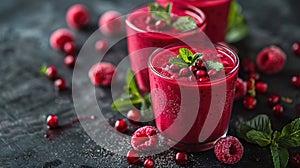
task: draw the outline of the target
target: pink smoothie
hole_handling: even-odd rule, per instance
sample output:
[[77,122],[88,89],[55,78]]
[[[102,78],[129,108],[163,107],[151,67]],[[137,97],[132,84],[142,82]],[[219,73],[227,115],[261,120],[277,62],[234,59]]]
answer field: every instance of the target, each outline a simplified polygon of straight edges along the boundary
[[172,16],[190,16],[197,22],[198,28],[187,32],[182,32],[176,29],[171,26],[169,26],[162,30],[154,30],[153,25],[147,24],[147,18],[151,15],[148,7],[143,7],[136,10],[131,13],[126,20],[126,25],[128,45],[128,50],[130,55],[131,67],[135,73],[140,90],[145,93],[150,91],[148,69],[148,59],[152,52],[159,47],[163,47],[170,44],[178,42],[185,39],[185,40],[195,38],[196,34],[201,32],[206,28],[205,18],[204,14],[199,9],[191,7],[185,7],[173,5],[172,12]]
[[165,70],[169,63],[169,59],[177,55],[179,48],[190,48],[186,46],[176,46],[168,48],[164,50],[154,52],[150,58],[149,63],[149,74],[153,109],[157,128],[166,137],[174,141],[174,148],[183,151],[194,152],[206,150],[212,148],[215,141],[219,138],[226,135],[229,124],[235,92],[235,84],[238,73],[239,61],[237,55],[231,50],[224,46],[216,45],[216,50],[210,50],[204,51],[200,46],[191,50],[203,53],[206,55],[218,55],[217,58],[226,63],[225,70],[219,72],[222,74],[215,77],[210,76],[210,80],[206,81],[193,81],[189,78],[184,77],[176,79],[171,78],[171,73]]
[[224,41],[227,29],[228,21],[228,17],[230,6],[231,0],[184,0],[186,1],[178,0],[158,0],[156,1],[162,4],[165,4],[169,2],[178,3],[183,3],[195,6],[202,10],[205,14],[207,18],[207,26],[206,31],[205,31],[212,41],[213,42],[219,42]]

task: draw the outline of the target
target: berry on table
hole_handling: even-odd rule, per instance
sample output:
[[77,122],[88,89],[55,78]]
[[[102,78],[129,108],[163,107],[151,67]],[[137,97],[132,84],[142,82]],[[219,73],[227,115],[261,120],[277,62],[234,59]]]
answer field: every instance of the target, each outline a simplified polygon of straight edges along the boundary
[[215,145],[214,150],[216,156],[218,160],[226,164],[233,164],[238,162],[242,158],[244,150],[243,146],[238,139],[232,136],[227,136],[229,137],[222,138],[217,141]]
[[100,62],[102,63],[98,63],[94,65],[93,65],[89,71],[89,77],[91,81],[94,85],[107,86],[111,85],[115,80],[117,75],[117,71],[115,66],[109,63],[105,62]]
[[268,84],[264,82],[257,82],[255,85],[255,89],[256,93],[261,93],[262,94],[267,93],[268,89]]
[[155,164],[154,160],[150,158],[147,158],[144,163],[144,167],[147,168],[154,168]]
[[58,76],[58,72],[55,66],[50,66],[46,69],[45,74],[48,78],[53,80],[57,78]]
[[126,157],[127,161],[132,164],[136,163],[140,160],[140,156],[138,152],[134,150],[129,150]]
[[271,94],[268,98],[268,102],[267,100],[269,106],[272,107],[276,106],[275,105],[280,103],[281,99],[279,95],[275,94]]
[[239,99],[243,97],[247,94],[247,87],[246,82],[241,79],[242,78],[237,78],[235,90],[235,100]]
[[75,4],[69,8],[67,12],[66,17],[67,24],[71,27],[76,29],[80,29],[88,25],[90,21],[90,16],[89,12],[85,6],[81,4]]
[[101,52],[107,49],[108,45],[107,41],[105,40],[100,40],[96,42],[95,47],[97,51]]
[[258,68],[264,73],[267,74],[273,74],[277,73],[282,70],[286,62],[286,54],[279,48],[275,46],[271,46],[262,50],[258,55],[256,60]]
[[106,12],[99,18],[99,23],[98,21],[99,27],[101,31],[104,35],[114,35],[118,34],[122,31],[123,27],[123,21],[119,12],[111,10]]
[[291,158],[289,162],[290,162],[291,166],[294,168],[300,168],[300,154],[296,154],[295,156]]
[[156,130],[153,126],[145,126],[136,130],[133,135],[131,139],[131,144],[134,149],[140,151],[149,151],[155,149],[158,143],[157,131]]
[[272,110],[275,116],[278,117],[282,117],[283,113],[284,113],[284,109],[282,105],[280,104],[276,104],[273,108]]
[[55,88],[59,90],[63,90],[66,89],[67,85],[65,79],[61,78],[57,79],[54,81]]
[[76,50],[76,47],[74,42],[70,41],[71,42],[66,42],[64,45],[64,46],[63,50],[66,55],[71,55],[75,54]]
[[47,124],[48,128],[53,129],[58,128],[59,124],[59,120],[57,116],[53,114],[52,114],[48,116],[46,122],[47,120]]
[[300,89],[300,75],[296,75],[298,76],[293,76],[291,80],[292,87],[293,86],[296,88]]
[[70,55],[66,56],[64,60],[64,64],[68,67],[73,68],[75,66],[76,60],[74,56],[73,55]]
[[127,117],[129,120],[129,121],[134,122],[139,122],[141,119],[142,118],[141,113],[138,109],[133,109],[129,111],[128,110]]
[[60,28],[62,29],[58,29],[51,34],[50,39],[50,45],[55,49],[63,50],[64,49],[64,45],[68,42],[73,42],[74,40],[74,35],[67,29]]
[[244,96],[243,104],[245,109],[250,110],[251,110],[255,109],[257,105],[257,101],[255,97],[250,96],[246,96],[245,98]]
[[186,165],[188,161],[188,157],[187,153],[183,152],[178,152],[175,157],[175,161],[177,165]]
[[123,132],[127,131],[128,125],[126,121],[122,120],[117,120],[115,123],[115,129],[118,131],[123,133]]
[[248,78],[251,79],[251,78],[256,80],[257,82],[260,78],[260,74],[256,72],[252,72],[250,73]]
[[293,51],[296,55],[300,56],[300,42],[295,42],[292,47]]

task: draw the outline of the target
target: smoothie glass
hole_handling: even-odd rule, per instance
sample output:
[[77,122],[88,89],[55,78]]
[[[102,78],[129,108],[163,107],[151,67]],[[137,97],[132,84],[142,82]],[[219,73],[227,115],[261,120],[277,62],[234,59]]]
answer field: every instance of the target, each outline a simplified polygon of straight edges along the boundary
[[184,39],[190,39],[195,38],[197,33],[202,33],[206,26],[205,17],[202,11],[195,7],[191,6],[184,6],[173,4],[172,12],[172,16],[190,16],[195,20],[197,24],[197,28],[186,32],[181,32],[174,30],[174,28],[157,31],[149,29],[149,26],[146,22],[147,17],[150,15],[148,6],[143,6],[138,8],[129,14],[126,20],[127,39],[128,43],[128,49],[130,57],[131,67],[135,74],[140,89],[142,93],[146,93],[150,91],[149,79],[148,70],[148,61],[149,57],[153,51],[159,47],[163,47],[170,44],[179,42]]
[[178,0],[158,0],[156,1],[162,4],[165,4],[169,2],[178,3],[182,3],[184,2],[185,4],[192,5],[197,7],[203,11],[207,18],[207,27],[205,32],[210,38],[212,42],[220,42],[224,41],[227,30],[228,22],[228,17],[231,1],[232,0],[184,0],[186,1]]
[[156,50],[149,58],[149,76],[151,89],[152,105],[154,113],[156,125],[158,129],[164,137],[170,141],[173,148],[183,151],[190,152],[196,152],[210,149],[219,138],[226,135],[229,124],[235,93],[235,85],[238,74],[239,64],[239,60],[236,53],[226,46],[220,45],[216,45],[211,48],[204,48],[201,46],[195,46],[191,47],[195,51],[199,51],[205,55],[217,55],[227,59],[231,70],[223,70],[222,75],[215,77],[210,76],[210,80],[206,81],[194,81],[184,78],[174,79],[161,69],[168,63],[170,58],[177,55],[179,48],[189,48],[189,46],[182,44],[177,45]]

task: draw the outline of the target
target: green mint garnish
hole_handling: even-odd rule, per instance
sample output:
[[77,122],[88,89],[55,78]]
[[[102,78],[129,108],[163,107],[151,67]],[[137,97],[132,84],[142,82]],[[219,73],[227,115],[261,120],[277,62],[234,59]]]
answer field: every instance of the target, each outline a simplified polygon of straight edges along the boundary
[[39,72],[40,72],[41,75],[45,75],[48,67],[47,66],[46,64],[43,64]]
[[148,120],[153,118],[153,113],[151,103],[151,99],[150,94],[145,95],[144,97],[141,95],[133,72],[129,69],[127,72],[126,81],[126,86],[124,87],[124,91],[118,99],[113,102],[111,106],[113,110],[118,111],[128,111],[134,108],[137,108],[141,110],[141,112],[143,119]]
[[206,63],[208,67],[208,69],[216,69],[214,70],[218,71],[224,70],[224,65],[222,63],[215,61],[207,61]]
[[248,29],[244,15],[242,14],[242,10],[240,5],[234,0],[231,3],[229,15],[228,20],[228,28],[226,36],[226,41],[230,43],[239,41],[240,40],[245,37],[248,33],[249,32]]
[[149,3],[150,12],[155,19],[158,20],[162,20],[166,22],[168,24],[172,23],[171,22],[171,15],[172,7],[172,3],[167,3],[169,4],[165,7],[162,6],[156,2],[151,2],[153,3]]
[[187,16],[182,16],[184,17],[180,17],[172,24],[174,28],[183,32],[186,32],[197,28],[197,24],[195,20],[191,17]]
[[295,147],[300,147],[300,118],[295,119],[295,120],[288,124],[283,128],[281,132],[275,131],[272,130],[270,121],[267,115],[259,115],[258,116],[248,121],[240,123],[237,128],[237,133],[239,137],[244,139],[249,142],[264,147],[270,145],[270,151],[272,156],[273,162],[275,168],[283,168],[287,165],[289,157],[288,148]]

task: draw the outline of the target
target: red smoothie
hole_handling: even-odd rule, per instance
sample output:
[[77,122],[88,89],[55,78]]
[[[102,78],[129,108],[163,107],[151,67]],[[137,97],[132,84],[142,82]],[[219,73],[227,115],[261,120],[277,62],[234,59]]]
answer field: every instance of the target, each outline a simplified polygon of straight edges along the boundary
[[[217,47],[208,49],[200,46],[191,48],[185,45],[179,45],[175,46],[156,50],[151,56],[149,60],[149,76],[151,89],[152,103],[157,128],[164,136],[172,141],[175,149],[190,152],[194,152],[206,150],[212,148],[215,141],[221,137],[226,135],[229,124],[235,92],[235,84],[238,74],[239,60],[236,54],[230,48],[220,45],[215,45]],[[179,48],[189,48],[193,52],[203,53],[203,61],[193,68],[189,67],[189,72],[185,74],[181,72],[183,68],[174,67],[169,61],[171,57],[177,57]],[[208,68],[208,60],[214,60],[223,64],[223,70],[216,71]]]
[[228,21],[228,17],[230,6],[231,0],[188,0],[184,1],[180,0],[158,0],[156,1],[162,4],[165,4],[169,2],[178,3],[183,3],[195,6],[202,10],[205,14],[207,18],[207,27],[205,31],[208,36],[211,40],[213,42],[219,42],[224,41],[227,29]]
[[142,7],[135,10],[127,17],[126,22],[127,37],[128,45],[128,49],[130,57],[131,65],[132,70],[135,72],[137,81],[139,86],[140,90],[145,93],[150,91],[148,70],[148,66],[147,64],[149,57],[153,51],[159,47],[163,47],[170,44],[180,42],[178,41],[185,40],[195,38],[198,33],[202,33],[206,26],[205,17],[201,10],[194,7],[187,7],[183,6],[173,5],[172,12],[172,21],[175,21],[178,17],[183,16],[189,16],[195,20],[197,24],[197,28],[189,31],[183,32],[176,29],[171,25],[160,28],[155,27],[156,22],[148,18],[152,17],[149,11],[149,7]]

